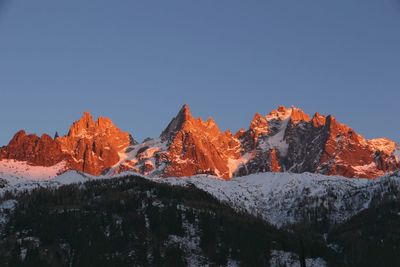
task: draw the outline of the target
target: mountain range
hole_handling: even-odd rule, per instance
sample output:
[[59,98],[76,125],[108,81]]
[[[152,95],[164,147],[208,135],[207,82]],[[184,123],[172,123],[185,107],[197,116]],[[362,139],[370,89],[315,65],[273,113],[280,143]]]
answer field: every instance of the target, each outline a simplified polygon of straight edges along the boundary
[[204,120],[193,117],[188,106],[184,105],[158,137],[138,142],[127,132],[121,131],[109,118],[101,117],[96,120],[86,111],[78,121],[73,123],[66,135],[28,134],[22,130],[15,134],[8,145],[0,148],[0,257],[4,266],[265,266],[397,266],[400,261],[399,235],[400,215],[400,148],[395,142],[385,138],[368,140],[330,115],[326,116],[316,113],[312,117],[296,107],[287,108],[282,106],[266,115],[256,114],[247,128],[234,133],[221,131],[213,119]]
[[339,122],[331,115],[326,116],[316,113],[311,117],[300,109],[295,107],[288,108],[281,106],[267,115],[255,114],[247,129],[242,129],[234,134],[230,131],[222,132],[212,118],[205,120],[193,117],[188,105],[184,105],[158,138],[148,139],[139,144],[128,132],[121,131],[109,118],[99,117],[96,121],[88,111],[77,121],[72,124],[67,135],[59,136],[57,132],[54,137],[44,133],[41,137],[34,134],[28,134],[23,130],[16,133],[7,146],[0,147],[0,162],[5,165],[19,162],[33,166],[47,167],[59,174],[69,170],[75,170],[94,175],[112,175],[127,171],[133,171],[140,174],[156,177],[179,177],[206,174],[226,179],[262,172],[283,172],[302,173],[306,172],[355,178],[359,177],[373,179],[400,169],[400,148],[395,142],[386,138],[366,139],[351,128]]

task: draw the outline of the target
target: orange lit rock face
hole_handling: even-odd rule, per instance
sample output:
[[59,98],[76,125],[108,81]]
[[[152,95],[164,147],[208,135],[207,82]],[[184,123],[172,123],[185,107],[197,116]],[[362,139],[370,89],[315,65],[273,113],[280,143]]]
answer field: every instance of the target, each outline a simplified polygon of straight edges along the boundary
[[85,113],[82,118],[72,125],[68,135],[54,139],[47,135],[28,135],[23,131],[18,132],[6,147],[0,148],[0,159],[13,159],[27,162],[32,165],[51,166],[63,161],[67,163],[67,168],[95,175],[99,175],[109,170],[111,174],[131,170],[142,174],[166,177],[175,176],[179,177],[200,174],[209,174],[228,179],[234,176],[241,176],[259,172],[277,172],[288,171],[296,173],[308,172],[349,177],[361,177],[374,178],[389,172],[400,169],[399,157],[395,142],[384,138],[367,140],[347,126],[340,123],[330,115],[326,117],[317,113],[311,118],[299,108],[286,108],[282,106],[265,116],[256,113],[247,130],[241,129],[234,136],[228,131],[222,133],[212,118],[205,121],[198,118],[193,118],[187,105],[185,105],[162,133],[160,138],[147,140],[140,144],[135,143],[129,134],[118,129],[109,119],[101,117],[95,122],[89,113]]
[[86,112],[81,119],[74,123],[73,123],[67,136],[61,137],[56,139],[64,153],[71,156],[70,157],[69,163],[72,169],[82,171],[90,174],[97,175],[101,174],[106,170],[120,161],[119,152],[123,152],[130,144],[130,138],[129,133],[123,132],[114,125],[110,119],[101,117],[96,121],[94,121],[91,115]]
[[327,117],[323,116],[317,112],[312,119],[313,120],[311,120],[314,127],[317,128],[324,126],[326,123],[326,118]]
[[12,139],[7,146],[0,149],[0,159],[14,159],[20,161],[28,161],[31,165],[42,166],[52,166],[62,161],[65,157],[61,150],[60,145],[49,136],[45,134],[40,137],[36,135],[32,134],[28,135],[23,131],[19,131]]
[[210,174],[225,178],[231,178],[231,174],[228,166],[229,159],[239,158],[240,143],[234,138],[230,132],[222,133],[211,118],[204,122],[200,119],[193,118],[190,113],[189,107],[185,105],[178,114],[171,122],[165,131],[161,134],[161,139],[169,143],[169,147],[166,156],[166,168],[164,169],[163,176],[188,176],[198,174]]
[[246,175],[252,173],[272,171],[277,172],[284,171],[284,159],[287,154],[288,144],[285,138],[286,131],[289,125],[297,125],[301,122],[310,120],[308,116],[298,108],[286,108],[281,105],[278,109],[274,110],[264,117],[257,113],[254,117],[247,131],[238,133],[236,135],[239,139],[241,143],[241,147],[242,157],[250,155],[250,158],[241,166],[237,170],[235,174],[239,176]]
[[258,139],[260,135],[264,135],[268,133],[268,123],[265,117],[262,116],[258,113],[256,113],[250,125],[249,130],[250,139],[252,147],[256,147]]
[[237,135],[242,144],[242,154],[250,153],[254,155],[249,161],[239,168],[236,174],[241,175],[263,171],[289,171],[298,173],[307,172],[319,173],[331,175],[339,175],[347,177],[361,177],[374,178],[382,175],[387,172],[399,169],[399,162],[393,154],[397,144],[387,139],[379,139],[367,140],[348,127],[338,122],[331,116],[326,117],[316,113],[312,119],[300,109],[294,108],[288,109],[282,106],[265,117],[256,114],[247,132],[240,131]]
[[[328,131],[328,137],[325,146],[324,152],[321,158],[319,169],[323,173],[331,175],[340,175],[348,177],[361,177],[374,178],[380,176],[389,171],[393,171],[400,166],[392,154],[395,148],[394,142],[386,142],[381,139],[377,139],[368,141],[363,137],[347,126],[339,123],[331,116],[327,116],[325,128],[326,127]],[[386,149],[381,149],[383,147]]]
[[18,132],[6,147],[0,148],[0,159],[13,159],[21,161],[25,161],[32,165],[47,166],[52,166],[64,160],[67,164],[67,169],[71,169],[85,172],[97,176],[120,161],[119,152],[123,152],[131,143],[130,136],[128,133],[120,131],[109,119],[101,117],[95,122],[89,113],[85,113],[83,117],[72,125],[68,134],[63,137],[58,137],[54,140],[50,136],[46,135],[39,137],[35,135],[28,135],[23,131]]
[[[325,127],[326,127],[328,136],[325,144],[324,151],[320,160],[320,164],[319,169],[324,173],[331,175],[341,175],[351,177],[356,177],[362,172],[363,176],[371,177],[372,173],[376,169],[370,167],[364,171],[361,172],[361,167],[359,172],[353,167],[358,166],[369,166],[374,163],[373,154],[369,150],[365,139],[348,127],[337,122],[332,116],[327,116]],[[369,169],[374,169],[373,171]]]
[[273,172],[281,172],[282,170],[280,163],[278,158],[277,151],[276,149],[273,149],[269,152],[271,156],[270,157],[271,161],[270,162],[270,170]]
[[300,109],[296,108],[292,108],[290,118],[292,124],[297,124],[301,122],[310,122],[310,120],[309,116]]

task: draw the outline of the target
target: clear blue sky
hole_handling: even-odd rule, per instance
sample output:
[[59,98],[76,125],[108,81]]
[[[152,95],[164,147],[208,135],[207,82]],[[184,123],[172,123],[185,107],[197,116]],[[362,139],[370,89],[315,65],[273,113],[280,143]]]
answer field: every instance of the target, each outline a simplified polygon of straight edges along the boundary
[[400,141],[400,0],[270,1],[203,0],[195,1],[138,1],[70,0],[66,1],[42,0],[0,0],[0,145],[6,144],[15,132],[22,128],[34,133],[66,133],[71,122],[79,118],[84,110],[109,117],[121,128],[130,132],[138,139],[158,136],[183,103],[189,103],[195,116],[213,116],[223,130],[247,127],[256,110],[264,115],[279,105],[296,105],[311,113],[318,111],[325,114],[333,114],[340,120],[367,137],[385,136]]

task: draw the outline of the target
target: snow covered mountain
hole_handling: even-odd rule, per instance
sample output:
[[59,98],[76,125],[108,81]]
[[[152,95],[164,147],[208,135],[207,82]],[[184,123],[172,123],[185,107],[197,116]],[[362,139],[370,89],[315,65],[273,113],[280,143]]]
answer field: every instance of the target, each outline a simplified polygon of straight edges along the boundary
[[[299,223],[321,221],[334,225],[346,221],[369,207],[373,201],[380,201],[386,198],[400,198],[400,172],[378,178],[373,180],[365,179],[346,179],[340,176],[331,176],[308,173],[297,174],[293,173],[279,173],[267,172],[238,177],[227,180],[215,176],[205,175],[199,175],[182,178],[178,177],[162,178],[143,176],[142,177],[156,182],[188,188],[195,187],[209,193],[222,202],[241,212],[249,213],[266,221],[278,227],[285,227]],[[75,183],[83,183],[88,181],[118,178],[137,174],[133,172],[126,172],[115,175],[94,176],[75,171],[69,171],[59,175],[55,174],[65,167],[62,163],[56,167],[34,167],[27,165],[21,166],[21,162],[11,161],[6,164],[0,164],[0,196],[8,191],[16,193],[40,187],[48,187],[52,188]]]
[[319,240],[310,238],[305,239],[308,251],[301,252],[298,248],[297,234],[278,229],[253,216],[236,211],[205,192],[194,187],[189,188],[159,183],[133,175],[113,179],[99,180],[97,176],[92,179],[75,172],[68,172],[54,179],[58,181],[74,180],[79,178],[86,183],[66,185],[58,188],[56,183],[48,181],[39,182],[43,185],[47,184],[51,188],[39,188],[28,192],[21,190],[15,194],[7,194],[0,198],[0,257],[4,266],[194,266],[301,266],[302,260],[309,266],[321,267],[344,262],[335,260],[338,253],[333,251],[326,245],[321,245]]
[[262,172],[285,172],[302,173],[306,172],[349,177],[375,178],[400,169],[400,149],[396,143],[386,138],[367,140],[346,125],[339,123],[332,115],[324,116],[318,113],[311,118],[300,109],[294,107],[286,108],[282,106],[265,116],[256,113],[247,130],[243,129],[234,134],[229,131],[222,132],[212,118],[205,121],[193,117],[188,106],[184,105],[158,138],[146,140],[140,144],[135,141],[129,133],[122,131],[114,125],[110,119],[101,117],[95,122],[88,112],[72,125],[67,135],[51,137],[45,134],[40,137],[20,131],[15,135],[7,146],[0,148],[0,161],[4,166],[13,160],[21,162],[21,166],[51,167],[65,165],[58,171],[75,170],[94,175],[107,174],[111,175],[126,171],[131,171],[155,177],[177,177],[207,174],[227,179]]
[[[179,258],[183,266],[217,265],[222,266],[263,266],[299,266],[302,258],[308,266],[373,266],[364,263],[382,255],[380,248],[389,249],[384,260],[389,266],[398,261],[395,230],[399,221],[400,177],[399,172],[372,180],[307,173],[298,174],[285,172],[281,173],[267,172],[229,179],[204,174],[188,177],[161,177],[139,176],[134,172],[124,172],[119,174],[95,176],[76,171],[65,171],[65,162],[50,167],[34,166],[14,160],[0,161],[0,233],[4,237],[0,243],[0,255],[8,261],[29,262],[39,259],[45,262],[59,260],[68,266],[74,259],[104,261],[123,260],[136,263],[159,261],[158,254],[173,261]],[[298,238],[304,239],[308,252],[304,256],[298,246]],[[376,248],[368,258],[360,257],[372,246]],[[343,230],[358,233],[356,237],[343,235]],[[359,248],[359,243],[363,238],[372,243]],[[388,224],[384,228],[374,222],[375,218]],[[53,253],[64,256],[60,258],[47,256]],[[90,251],[91,257],[86,256],[86,251]],[[100,244],[109,244],[106,249]]]
[[365,209],[369,208],[372,201],[380,201],[387,197],[395,199],[400,198],[400,173],[386,176],[374,180],[362,179],[345,179],[339,176],[330,176],[307,173],[300,174],[280,173],[260,173],[241,177],[237,177],[229,181],[206,176],[196,176],[185,179],[177,178],[156,179],[160,182],[187,187],[194,186],[207,192],[236,209],[259,217],[278,227],[283,227],[299,223],[321,221],[325,220],[329,224],[339,224],[351,218]]

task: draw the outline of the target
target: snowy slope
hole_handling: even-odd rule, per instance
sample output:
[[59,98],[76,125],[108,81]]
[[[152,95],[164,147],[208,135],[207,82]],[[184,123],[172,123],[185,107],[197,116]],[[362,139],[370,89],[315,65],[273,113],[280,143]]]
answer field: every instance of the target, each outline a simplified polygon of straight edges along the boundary
[[[133,145],[128,147],[125,151],[119,153],[120,161],[116,164],[110,168],[110,170],[106,173],[109,175],[114,175],[121,172],[121,170],[130,170],[147,175],[154,175],[161,172],[166,165],[157,166],[155,154],[162,153],[167,151],[167,143],[162,141],[160,138],[150,139],[140,144]],[[152,166],[151,170],[144,170],[144,166],[148,164],[148,165]]]
[[226,181],[213,177],[201,176],[191,177],[186,179],[176,178],[159,179],[159,181],[177,185],[186,186],[193,185],[208,192],[217,198],[227,203],[238,210],[248,212],[264,219],[270,223],[280,227],[308,220],[321,220],[325,218],[332,223],[340,223],[369,207],[371,200],[375,197],[389,191],[389,182],[395,183],[400,189],[400,180],[399,176],[385,177],[373,181],[365,179],[347,179],[342,177],[328,176],[307,173],[301,174],[279,173],[261,173],[233,179],[232,181]]
[[[359,179],[349,179],[338,176],[329,176],[306,173],[301,174],[285,173],[260,173],[242,177],[238,177],[228,181],[216,177],[203,175],[184,178],[147,178],[157,182],[166,183],[182,186],[194,186],[208,192],[220,200],[227,203],[239,211],[248,212],[264,219],[270,223],[280,227],[304,221],[327,220],[331,223],[340,223],[369,207],[372,199],[381,197],[390,190],[393,185],[400,189],[400,174],[380,178],[375,180]],[[6,191],[12,191],[27,190],[38,187],[56,187],[67,184],[84,182],[95,179],[107,179],[139,174],[132,172],[127,172],[112,176],[91,176],[74,170],[57,175],[64,168],[63,164],[52,167],[34,167],[22,162],[9,161],[6,165],[2,160],[0,167],[0,177],[3,184],[0,188],[0,195]]]
[[26,180],[48,180],[53,178],[63,171],[65,167],[65,162],[61,162],[58,164],[50,167],[34,166],[30,165],[27,163],[22,161],[8,160],[0,160],[0,178],[12,180],[17,180],[21,179]]
[[7,191],[14,192],[29,190],[40,187],[56,187],[69,184],[86,182],[91,180],[116,178],[132,174],[133,175],[140,176],[142,175],[132,172],[125,172],[121,174],[114,175],[96,176],[91,175],[77,171],[65,171],[66,162],[62,162],[56,165],[50,167],[34,166],[30,165],[25,162],[12,160],[0,160],[0,196]]

